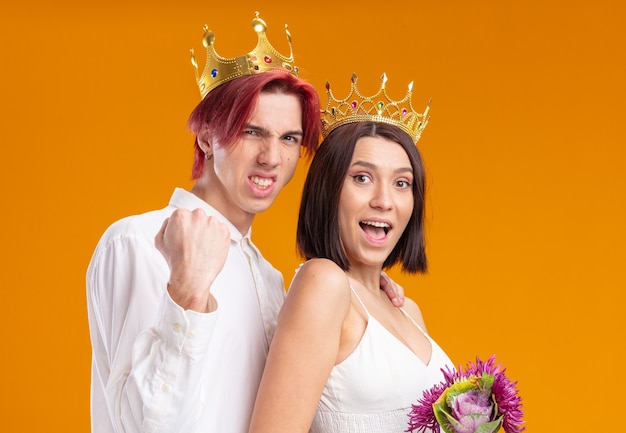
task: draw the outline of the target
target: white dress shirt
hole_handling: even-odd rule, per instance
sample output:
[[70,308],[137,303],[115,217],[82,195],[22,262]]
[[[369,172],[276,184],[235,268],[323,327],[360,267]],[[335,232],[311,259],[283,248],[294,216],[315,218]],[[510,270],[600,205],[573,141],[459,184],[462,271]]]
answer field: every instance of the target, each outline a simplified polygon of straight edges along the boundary
[[[250,240],[250,231],[244,236],[222,215],[196,196],[182,189],[176,189],[167,208],[123,219],[115,223],[105,232],[97,246],[87,272],[87,295],[89,324],[93,351],[91,395],[92,432],[99,433],[165,432],[246,433],[278,313],[285,296],[282,275],[267,262]],[[166,261],[154,245],[154,239],[163,222],[176,208],[203,209],[228,225],[231,233],[231,246],[225,266],[210,289],[218,302],[218,311],[205,314],[183,309],[172,301],[166,290],[170,272]]]

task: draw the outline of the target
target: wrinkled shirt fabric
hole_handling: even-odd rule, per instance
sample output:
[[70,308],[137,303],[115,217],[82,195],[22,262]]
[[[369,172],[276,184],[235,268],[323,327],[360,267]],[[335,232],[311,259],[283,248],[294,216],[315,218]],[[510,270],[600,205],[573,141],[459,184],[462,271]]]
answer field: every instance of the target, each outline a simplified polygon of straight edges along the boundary
[[[98,243],[87,271],[87,299],[92,355],[91,409],[92,433],[174,432],[187,433],[199,432],[246,433],[278,313],[285,297],[283,276],[266,261],[250,239],[251,231],[243,235],[219,212],[190,192],[176,188],[166,208],[118,220],[108,228]],[[231,244],[226,263],[210,289],[219,304],[216,312],[200,313],[181,308],[168,296],[167,287],[170,272],[167,262],[155,246],[154,239],[164,221],[177,208],[193,209],[200,208],[228,225],[231,235]]]

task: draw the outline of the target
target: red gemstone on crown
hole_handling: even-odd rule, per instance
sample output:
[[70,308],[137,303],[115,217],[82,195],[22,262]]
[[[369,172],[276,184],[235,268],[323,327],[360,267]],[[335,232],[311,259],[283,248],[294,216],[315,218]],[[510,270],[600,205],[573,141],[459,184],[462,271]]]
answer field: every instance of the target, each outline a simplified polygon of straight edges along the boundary
[[269,56],[265,56],[264,59],[265,63],[272,63],[272,58]]

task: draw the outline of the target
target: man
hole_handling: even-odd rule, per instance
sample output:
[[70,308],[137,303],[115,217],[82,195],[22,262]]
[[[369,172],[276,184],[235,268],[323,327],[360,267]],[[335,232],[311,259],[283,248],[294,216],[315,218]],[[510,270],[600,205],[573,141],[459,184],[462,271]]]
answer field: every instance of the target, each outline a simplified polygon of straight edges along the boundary
[[282,56],[270,46],[265,36],[266,24],[257,15],[252,23],[260,41],[252,52],[235,59],[221,59],[213,49],[214,34],[205,27],[204,43],[207,49],[207,65],[197,80],[203,99],[190,116],[189,127],[196,136],[193,177],[196,181],[190,192],[176,188],[167,208],[116,221],[104,234],[95,251],[87,273],[88,311],[93,352],[92,375],[92,432],[246,432],[276,320],[285,295],[282,275],[265,260],[250,239],[250,228],[255,215],[267,209],[293,176],[300,154],[313,152],[317,146],[320,126],[318,97],[313,87],[295,76],[294,56]]

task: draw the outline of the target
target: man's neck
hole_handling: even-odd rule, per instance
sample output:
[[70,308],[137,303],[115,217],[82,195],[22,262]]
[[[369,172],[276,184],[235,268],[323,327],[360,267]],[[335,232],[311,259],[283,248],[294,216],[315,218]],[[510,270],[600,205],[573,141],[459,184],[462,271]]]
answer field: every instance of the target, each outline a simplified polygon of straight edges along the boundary
[[210,187],[209,183],[200,179],[193,185],[190,191],[192,193],[210,205],[219,212],[243,235],[245,235],[249,230],[252,224],[255,215],[241,211],[242,212],[233,212],[233,209],[224,209],[220,205],[223,201],[216,199],[215,195],[220,192],[215,189]]

